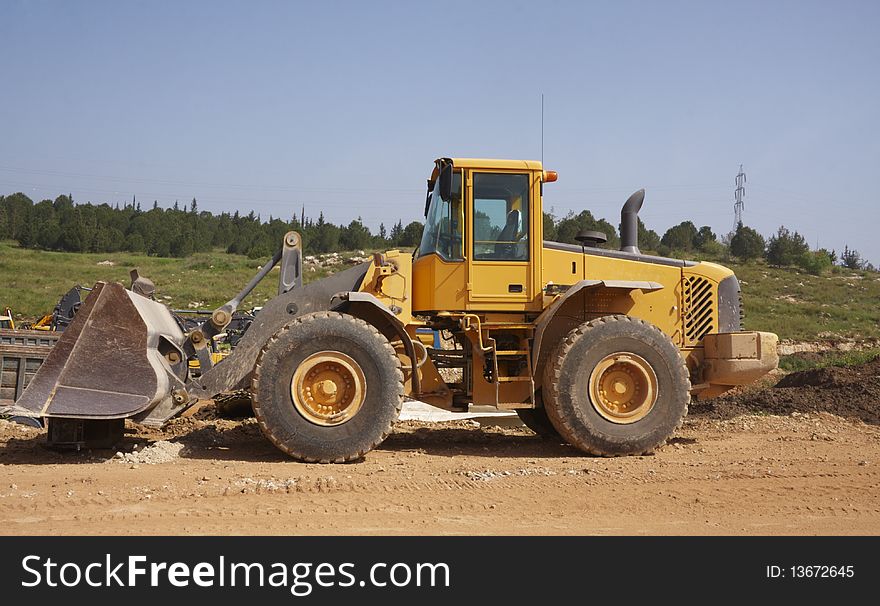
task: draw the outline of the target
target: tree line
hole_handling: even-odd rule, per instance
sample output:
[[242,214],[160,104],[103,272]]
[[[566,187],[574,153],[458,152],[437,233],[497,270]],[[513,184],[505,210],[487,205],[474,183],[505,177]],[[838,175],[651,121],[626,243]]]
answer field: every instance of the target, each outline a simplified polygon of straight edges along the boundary
[[840,266],[855,270],[877,271],[873,264],[862,258],[860,253],[846,245],[839,256],[836,251],[823,248],[812,250],[804,237],[796,231],[792,231],[781,225],[777,231],[766,240],[756,231],[740,223],[728,242],[730,255],[745,260],[763,257],[769,264],[777,266],[796,266],[810,273],[818,275],[836,266]]
[[[255,258],[272,256],[285,233],[291,229],[301,232],[305,254],[318,254],[344,250],[382,249],[418,246],[424,225],[417,220],[405,225],[399,220],[388,229],[383,222],[375,235],[359,218],[340,225],[326,221],[322,213],[315,219],[305,216],[305,210],[287,220],[270,216],[266,221],[252,211],[247,214],[199,212],[196,198],[182,207],[177,201],[171,208],[161,208],[156,201],[145,211],[137,200],[121,205],[75,203],[70,194],[35,203],[22,192],[0,197],[0,239],[16,240],[24,247],[73,252],[109,252],[127,251],[163,257],[181,257],[218,248]],[[857,269],[876,269],[847,245],[841,254],[823,249],[811,250],[803,236],[782,226],[767,239],[751,227],[740,224],[735,231],[719,239],[709,226],[698,227],[688,220],[667,229],[662,237],[638,220],[638,237],[640,250],[666,256],[698,256],[714,259],[733,257],[743,261],[762,258],[772,265],[796,266],[817,275],[836,265]],[[607,234],[607,248],[619,248],[620,242],[618,228],[606,220],[595,218],[589,210],[558,217],[545,211],[543,218],[544,237],[548,240],[577,244],[576,235],[583,230],[597,231]]]
[[326,221],[321,212],[316,220],[302,214],[287,220],[274,217],[264,220],[252,211],[247,214],[199,212],[196,198],[183,207],[177,202],[170,208],[161,208],[156,201],[145,211],[136,200],[121,206],[105,204],[75,204],[71,195],[60,195],[54,200],[45,200],[35,203],[25,194],[16,193],[8,196],[0,196],[0,239],[13,239],[24,247],[71,252],[110,252],[127,251],[163,257],[181,257],[218,248],[255,258],[271,256],[279,248],[283,234],[292,229],[301,233],[306,254],[316,254],[342,250],[416,246],[421,238],[422,224],[416,221],[404,226],[401,220],[387,229],[383,223],[375,235],[358,218],[343,226]]
[[[858,251],[847,246],[839,256],[836,251],[823,248],[811,250],[805,238],[797,232],[782,226],[767,239],[753,228],[740,224],[734,231],[719,238],[709,226],[697,227],[692,221],[685,221],[668,229],[661,238],[655,231],[647,229],[639,218],[638,223],[638,240],[640,250],[664,256],[693,257],[722,260],[734,258],[740,261],[749,261],[762,258],[769,264],[782,267],[795,266],[817,276],[837,266],[858,270],[876,271],[875,267],[861,256]],[[544,233],[546,239],[576,244],[575,235],[582,230],[600,231],[608,235],[607,248],[618,248],[620,243],[618,233],[614,226],[604,219],[597,219],[587,210],[578,214],[570,213],[558,221],[552,214],[544,213]]]

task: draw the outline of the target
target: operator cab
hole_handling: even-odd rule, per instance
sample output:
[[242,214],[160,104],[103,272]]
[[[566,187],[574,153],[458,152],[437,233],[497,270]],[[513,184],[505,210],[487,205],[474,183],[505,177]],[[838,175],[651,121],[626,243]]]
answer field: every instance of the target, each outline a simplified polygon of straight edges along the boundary
[[460,159],[441,158],[437,160],[428,187],[425,209],[426,222],[421,243],[415,254],[414,267],[414,311],[462,310],[527,311],[540,301],[539,295],[541,244],[541,184],[545,174],[540,163],[531,161]]

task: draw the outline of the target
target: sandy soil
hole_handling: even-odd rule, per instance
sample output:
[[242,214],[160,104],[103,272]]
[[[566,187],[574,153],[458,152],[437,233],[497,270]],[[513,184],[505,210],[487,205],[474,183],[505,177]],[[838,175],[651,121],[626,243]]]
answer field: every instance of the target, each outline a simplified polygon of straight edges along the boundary
[[0,421],[0,534],[455,534],[880,534],[880,405],[871,390],[880,382],[880,361],[856,371],[826,372],[817,378],[789,378],[789,387],[768,387],[696,405],[674,440],[651,456],[606,459],[583,456],[569,447],[540,439],[523,427],[491,427],[468,421],[429,424],[410,421],[400,423],[392,436],[362,462],[325,466],[288,461],[263,438],[253,420],[217,419],[207,410],[192,418],[178,419],[159,432],[130,426],[119,456],[111,451],[58,453],[45,449],[42,431]]

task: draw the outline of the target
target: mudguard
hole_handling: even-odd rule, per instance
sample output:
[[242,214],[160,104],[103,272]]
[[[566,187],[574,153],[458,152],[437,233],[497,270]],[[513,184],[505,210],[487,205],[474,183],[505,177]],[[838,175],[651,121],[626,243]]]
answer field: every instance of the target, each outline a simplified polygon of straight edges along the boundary
[[535,368],[539,367],[540,356],[542,352],[544,336],[545,332],[552,322],[556,314],[566,301],[586,289],[603,288],[625,290],[640,290],[644,292],[650,292],[663,289],[663,285],[652,281],[604,280],[589,279],[579,281],[567,289],[564,294],[543,311],[536,321],[536,326],[532,357]]

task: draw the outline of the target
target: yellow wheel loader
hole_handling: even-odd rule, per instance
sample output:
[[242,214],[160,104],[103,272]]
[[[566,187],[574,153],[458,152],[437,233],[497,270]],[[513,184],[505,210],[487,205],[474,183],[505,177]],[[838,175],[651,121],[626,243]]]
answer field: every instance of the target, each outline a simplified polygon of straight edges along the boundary
[[[311,462],[341,462],[363,457],[389,434],[405,398],[417,399],[446,410],[464,412],[474,403],[516,411],[530,428],[593,454],[607,456],[645,453],[663,444],[681,423],[692,397],[707,398],[758,378],[778,365],[775,334],[741,331],[740,289],[735,274],[720,265],[649,256],[637,248],[637,217],[645,191],[636,192],[622,207],[620,251],[604,248],[606,234],[584,231],[575,246],[543,240],[542,193],[558,176],[535,161],[438,158],[428,182],[423,239],[412,255],[393,250],[320,281],[302,285],[300,237],[288,232],[277,253],[242,290],[199,327],[184,333],[165,306],[151,299],[154,287],[147,279],[135,275],[130,290],[117,283],[98,283],[17,403],[13,412],[47,419],[50,445],[82,447],[110,444],[121,435],[124,419],[158,427],[199,400],[235,389],[249,389],[260,428],[270,441],[294,459]],[[231,354],[215,365],[207,344],[228,325],[239,304],[276,264],[280,264],[279,293],[262,308]],[[200,375],[190,375],[190,360],[199,360]],[[425,339],[427,330],[443,338]]]

